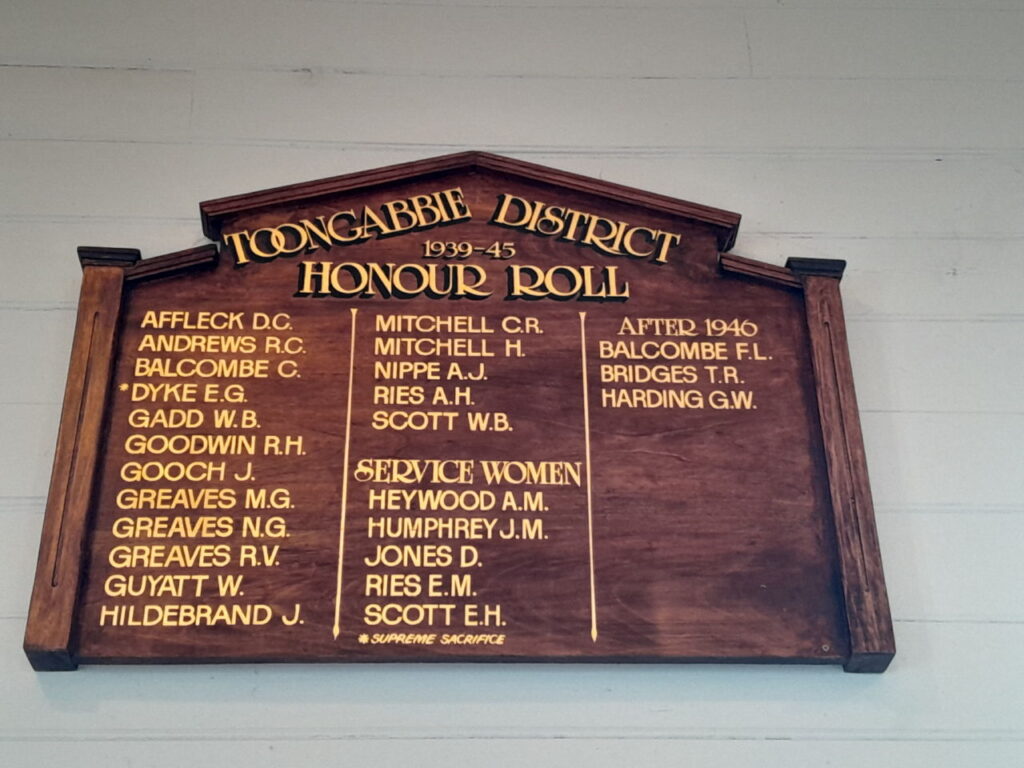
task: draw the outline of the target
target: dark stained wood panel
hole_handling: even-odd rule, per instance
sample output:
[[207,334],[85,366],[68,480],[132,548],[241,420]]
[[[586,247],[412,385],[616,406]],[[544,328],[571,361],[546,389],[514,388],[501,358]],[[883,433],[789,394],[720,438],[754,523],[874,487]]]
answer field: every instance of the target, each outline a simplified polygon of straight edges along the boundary
[[[838,295],[838,272],[827,262],[775,267],[728,254],[739,216],[477,152],[203,203],[204,229],[221,243],[117,267],[87,267],[116,275],[125,293],[101,298],[116,323],[95,418],[102,416],[103,432],[61,434],[54,484],[67,475],[59,456],[92,438],[96,470],[81,494],[84,553],[66,566],[81,576],[58,611],[34,610],[28,633],[44,632],[58,613],[69,629],[52,635],[64,655],[52,667],[125,662],[419,660],[760,661],[844,664],[851,671],[882,671],[894,652]],[[58,513],[48,510],[41,554],[49,562]]]

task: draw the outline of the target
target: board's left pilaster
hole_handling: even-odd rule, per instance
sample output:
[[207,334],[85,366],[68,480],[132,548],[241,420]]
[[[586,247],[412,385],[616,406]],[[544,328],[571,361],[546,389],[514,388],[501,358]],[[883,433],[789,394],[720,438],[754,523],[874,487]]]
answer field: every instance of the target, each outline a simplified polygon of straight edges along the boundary
[[71,670],[77,667],[74,645],[74,617],[81,582],[82,564],[114,355],[120,321],[126,269],[139,261],[140,253],[134,249],[91,247],[79,247],[78,254],[83,271],[76,325],[30,607],[23,647],[35,670]]

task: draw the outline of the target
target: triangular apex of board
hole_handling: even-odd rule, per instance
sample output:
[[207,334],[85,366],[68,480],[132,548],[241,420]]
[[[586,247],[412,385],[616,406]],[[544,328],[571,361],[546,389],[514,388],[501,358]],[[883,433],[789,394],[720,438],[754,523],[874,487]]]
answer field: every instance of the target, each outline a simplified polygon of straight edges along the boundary
[[623,203],[635,205],[707,225],[713,231],[720,251],[728,251],[735,242],[741,218],[740,214],[724,210],[515,159],[478,151],[469,151],[269,189],[202,202],[200,206],[204,234],[212,240],[220,239],[222,222],[229,217],[285,205],[311,201],[349,192],[456,171],[483,169],[522,179],[541,182]]

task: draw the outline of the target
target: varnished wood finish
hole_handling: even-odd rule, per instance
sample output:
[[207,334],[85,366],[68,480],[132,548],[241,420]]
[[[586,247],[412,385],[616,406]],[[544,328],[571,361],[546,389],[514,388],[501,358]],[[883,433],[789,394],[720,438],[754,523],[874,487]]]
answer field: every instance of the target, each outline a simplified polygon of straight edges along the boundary
[[211,269],[215,267],[218,261],[219,253],[216,245],[210,244],[147,259],[132,266],[125,273],[125,280],[129,283],[168,277],[181,273],[205,269]]
[[812,345],[823,437],[828,464],[829,478],[850,641],[850,654],[843,668],[851,672],[880,672],[886,669],[895,653],[895,644],[874,515],[839,288],[839,277],[845,264],[842,260],[808,260],[789,261],[789,266],[803,276],[808,323]]
[[80,264],[83,268],[93,266],[118,266],[128,268],[138,263],[141,257],[139,249],[95,246],[78,246],[77,251]]
[[34,668],[41,670],[72,670],[78,665],[74,652],[75,610],[83,574],[83,552],[87,538],[98,457],[103,437],[109,380],[115,352],[125,267],[138,260],[138,251],[88,248],[80,255],[83,271],[77,321],[43,528],[32,597],[23,646]]
[[[838,263],[801,261],[782,268],[719,252],[734,239],[739,216],[483,153],[468,153],[203,203],[206,233],[248,232],[458,186],[474,216],[451,225],[343,246],[325,246],[236,267],[229,247],[219,259],[212,244],[136,263],[122,253],[123,267],[88,267],[61,434],[26,648],[38,668],[90,663],[265,661],[506,660],[843,663],[849,671],[881,671],[892,654],[889,625],[837,288]],[[245,406],[259,415],[253,434],[302,436],[302,453],[220,452],[233,475],[252,457],[260,488],[289,488],[289,505],[278,509],[230,505],[122,507],[119,493],[132,483],[120,471],[140,453],[127,451],[132,410],[165,403],[129,395],[139,359],[154,356],[144,338],[179,333],[143,320],[150,313],[287,312],[303,342],[300,378],[263,377],[244,380]],[[496,536],[477,541],[485,563],[473,576],[473,601],[503,606],[503,645],[377,644],[361,637],[384,629],[363,620],[376,599],[367,586],[370,573],[452,574],[444,565],[371,566],[378,543],[418,544],[416,537],[370,535],[370,518],[492,516],[504,526],[528,513],[373,506],[370,492],[397,488],[395,482],[358,480],[347,463],[351,442],[353,458],[553,461],[587,466],[587,483],[544,486],[543,539]],[[491,330],[469,338],[502,344],[516,337],[495,333],[506,316],[535,318],[543,333],[522,337],[528,353],[491,355],[463,413],[501,410],[514,418],[514,434],[457,428],[408,431],[373,426],[370,415],[383,408],[376,392],[375,318],[396,315],[462,316]],[[118,522],[153,515],[226,519],[233,525],[226,538],[141,538],[142,549],[185,542],[227,546],[231,565],[203,571],[244,576],[244,604],[267,606],[273,622],[259,626],[122,623],[110,610],[227,602],[221,595],[113,594],[106,586],[132,574],[189,574],[188,566],[115,565],[110,552],[134,541],[116,532]],[[421,264],[426,241],[440,238],[482,246],[472,258],[496,292],[488,299],[297,296],[296,277],[303,262]],[[608,255],[574,242],[495,225],[487,218],[504,192],[680,235],[666,262]],[[695,378],[634,386],[692,391],[701,401],[669,407],[612,404],[604,364],[641,359],[599,352],[599,345],[641,340],[722,342],[725,356],[679,358],[693,364]],[[507,263],[594,270],[615,267],[632,292],[627,301],[507,300]],[[242,520],[271,513],[286,519],[288,538],[255,541],[281,545],[274,566],[239,564]],[[639,318],[694,320],[697,333],[623,331]],[[104,333],[90,369],[83,319],[99,305]],[[177,432],[202,435],[224,402],[193,400],[183,407],[202,413],[206,426]],[[753,335],[705,330],[708,318],[753,322]],[[514,240],[518,254],[509,262],[483,257],[483,245]],[[742,377],[718,381],[700,361],[735,363]],[[711,408],[708,397],[746,391],[755,399]],[[430,354],[381,352],[383,358],[431,361]],[[264,337],[243,325],[217,335]],[[205,482],[242,494],[245,481]],[[54,558],[71,573],[49,584]],[[385,599],[404,605],[418,600],[394,591]],[[302,624],[283,621],[301,603]],[[163,482],[173,492],[198,483]],[[384,631],[423,632],[411,623]],[[468,487],[489,489],[479,475]]]
[[793,274],[804,278],[812,276],[833,278],[837,280],[841,279],[846,267],[846,262],[842,260],[814,258],[789,258],[786,263],[786,269]]
[[719,258],[719,265],[723,271],[755,278],[766,282],[793,288],[802,288],[803,284],[799,276],[788,268],[784,268],[731,254],[722,253]]

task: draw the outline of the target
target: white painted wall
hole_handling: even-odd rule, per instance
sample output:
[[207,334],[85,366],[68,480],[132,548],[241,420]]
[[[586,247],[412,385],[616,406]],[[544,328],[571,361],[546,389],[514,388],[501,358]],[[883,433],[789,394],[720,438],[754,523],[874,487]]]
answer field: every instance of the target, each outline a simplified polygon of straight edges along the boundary
[[[1024,764],[1024,608],[1020,543],[1024,537],[1024,257],[1024,4],[1019,0],[413,0],[255,0],[3,0],[0,11],[0,361],[0,765],[432,765],[451,758],[482,765],[902,766],[1018,766]],[[883,676],[850,676],[832,668],[569,666],[396,666],[85,668],[73,674],[36,674],[20,651],[80,279],[74,248],[80,244],[139,247],[148,256],[201,243],[197,201],[461,150],[489,150],[744,213],[737,253],[778,264],[788,256],[843,258],[850,262],[843,290],[899,651]]]

